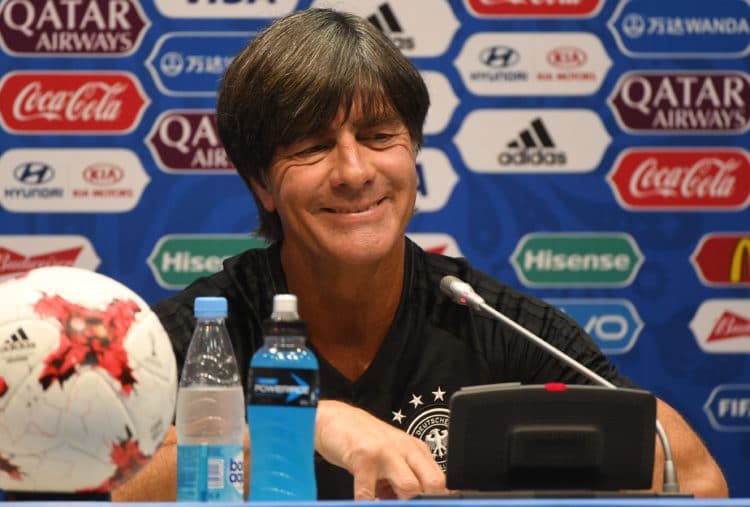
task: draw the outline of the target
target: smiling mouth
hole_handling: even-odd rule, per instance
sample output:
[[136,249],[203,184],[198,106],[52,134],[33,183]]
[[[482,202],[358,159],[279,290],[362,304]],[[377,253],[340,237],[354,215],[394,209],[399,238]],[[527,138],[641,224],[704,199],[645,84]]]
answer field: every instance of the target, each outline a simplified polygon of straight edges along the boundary
[[368,205],[362,206],[342,208],[323,208],[323,211],[335,214],[352,214],[363,213],[370,210],[375,208],[381,204],[384,200],[383,198]]

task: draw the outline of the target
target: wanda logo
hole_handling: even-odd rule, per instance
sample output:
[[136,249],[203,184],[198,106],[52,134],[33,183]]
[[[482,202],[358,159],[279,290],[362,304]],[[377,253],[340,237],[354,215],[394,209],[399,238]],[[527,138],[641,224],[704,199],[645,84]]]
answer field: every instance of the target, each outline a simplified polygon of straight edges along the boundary
[[595,15],[600,9],[603,0],[468,0],[468,4],[473,14],[481,16],[539,16],[562,17],[589,17]]
[[128,133],[136,127],[149,101],[136,77],[126,72],[10,72],[0,84],[0,119],[9,131],[20,133],[63,133],[74,134],[83,132],[98,133]]
[[689,149],[659,148],[627,150],[618,157],[613,170],[608,174],[607,179],[622,206],[632,209],[698,210],[713,209],[744,209],[750,201],[750,159],[744,150],[733,148]]

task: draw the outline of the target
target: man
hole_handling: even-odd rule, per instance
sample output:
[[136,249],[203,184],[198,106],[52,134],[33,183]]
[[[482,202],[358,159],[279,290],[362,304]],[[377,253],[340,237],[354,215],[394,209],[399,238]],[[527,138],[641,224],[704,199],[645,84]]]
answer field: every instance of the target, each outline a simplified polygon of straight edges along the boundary
[[[445,491],[442,448],[432,451],[415,436],[423,426],[435,425],[434,437],[444,437],[448,397],[462,386],[509,381],[587,383],[587,379],[508,329],[451,302],[439,289],[439,280],[448,273],[468,281],[494,307],[618,385],[630,385],[575,322],[542,301],[521,294],[470,267],[466,261],[426,253],[404,236],[415,203],[417,182],[415,163],[430,98],[418,71],[376,28],[357,16],[326,10],[305,10],[280,19],[253,41],[235,58],[222,81],[217,108],[219,131],[227,153],[255,197],[260,219],[259,232],[273,243],[267,250],[251,250],[226,261],[222,272],[198,281],[174,297],[153,307],[172,339],[178,362],[182,363],[193,328],[192,306],[195,296],[223,295],[229,302],[228,326],[244,379],[252,353],[262,344],[261,323],[270,313],[274,293],[296,293],[302,318],[308,322],[309,343],[321,362],[321,397],[316,424],[316,474],[320,498],[402,498]],[[726,496],[723,474],[700,441],[674,409],[659,401],[658,415],[670,436],[683,489],[701,496]],[[148,468],[115,493],[113,499],[165,499],[174,498],[175,440],[173,431]],[[660,488],[660,460],[655,469],[654,488]],[[434,418],[415,424],[429,409]]]

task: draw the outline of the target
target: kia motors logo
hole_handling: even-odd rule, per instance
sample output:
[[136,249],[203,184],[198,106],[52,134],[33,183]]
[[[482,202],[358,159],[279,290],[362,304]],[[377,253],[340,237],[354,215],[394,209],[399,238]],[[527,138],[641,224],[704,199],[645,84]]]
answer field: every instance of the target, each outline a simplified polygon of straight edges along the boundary
[[169,110],[162,113],[156,120],[146,139],[147,144],[159,167],[166,172],[188,172],[192,173],[209,172],[234,172],[234,167],[228,157],[218,135],[215,110]]
[[743,233],[713,233],[704,235],[690,257],[691,262],[703,284],[710,286],[722,286],[731,287],[750,286],[750,232]]
[[109,162],[97,162],[84,168],[83,173],[83,179],[93,185],[100,186],[107,186],[115,184],[124,178],[125,172],[122,167]]
[[0,120],[6,129],[15,133],[26,134],[52,133],[67,134],[93,133],[102,134],[127,133],[135,128],[149,101],[142,89],[140,83],[134,75],[124,72],[46,72],[21,71],[8,73],[0,83]]
[[609,103],[621,127],[626,131],[656,133],[704,133],[727,134],[747,131],[750,120],[750,80],[745,72],[681,71],[635,71],[626,73],[621,77],[609,99]]
[[747,152],[738,148],[664,148],[630,148],[621,153],[607,177],[608,182],[621,206],[630,209],[657,210],[702,210],[745,209],[750,202],[750,159]]
[[700,348],[706,352],[713,353],[750,353],[750,300],[744,299],[710,299],[702,303],[691,321],[689,326]]
[[543,1],[535,0],[465,0],[471,13],[480,17],[590,17],[596,15],[604,1],[600,0],[547,0]]
[[585,65],[588,59],[587,54],[583,49],[577,47],[567,46],[555,48],[549,51],[546,56],[546,61],[552,66],[563,69],[572,69],[579,68]]
[[49,182],[54,178],[55,172],[52,166],[42,162],[25,162],[13,168],[13,177],[19,182],[28,185],[40,185]]
[[136,0],[78,0],[74,2],[67,0],[8,0],[0,9],[0,41],[9,53],[26,56],[43,55],[55,55],[70,56],[85,55],[128,56],[138,48],[150,23]]
[[505,46],[491,46],[481,51],[479,57],[480,61],[486,66],[496,68],[506,68],[515,65],[520,59],[520,53],[513,48]]

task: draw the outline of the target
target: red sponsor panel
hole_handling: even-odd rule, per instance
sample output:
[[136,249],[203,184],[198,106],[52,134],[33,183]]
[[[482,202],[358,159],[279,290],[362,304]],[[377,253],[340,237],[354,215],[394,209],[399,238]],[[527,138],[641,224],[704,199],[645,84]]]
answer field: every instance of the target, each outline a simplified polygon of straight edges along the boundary
[[51,71],[31,72],[25,71],[8,73],[0,84],[0,119],[7,130],[16,133],[56,133],[69,134],[92,133],[101,134],[130,132],[136,127],[149,101],[136,77],[126,72],[58,72]]
[[553,17],[589,17],[597,13],[604,0],[467,0],[467,4],[474,15],[485,16],[532,17],[538,16]]
[[731,71],[722,72],[714,71],[632,71],[622,75],[609,98],[609,103],[620,126],[626,131],[658,133],[702,133],[723,134],[745,132],[750,124],[750,76],[743,72]]
[[703,282],[709,285],[734,286],[750,286],[750,232],[746,233],[717,233],[704,236],[692,256],[691,260],[698,274]]
[[161,114],[157,119],[146,141],[160,168],[168,172],[196,173],[201,172],[234,172],[234,167],[229,159],[218,135],[215,110],[170,110]]
[[750,160],[745,150],[733,148],[687,149],[673,148],[626,149],[618,158],[607,179],[621,205],[626,208],[648,210],[711,210],[744,209],[750,201]]
[[27,56],[60,55],[70,56],[77,55],[125,56],[133,53],[139,45],[146,30],[150,23],[136,0],[8,0],[0,8],[0,41],[9,53]]

